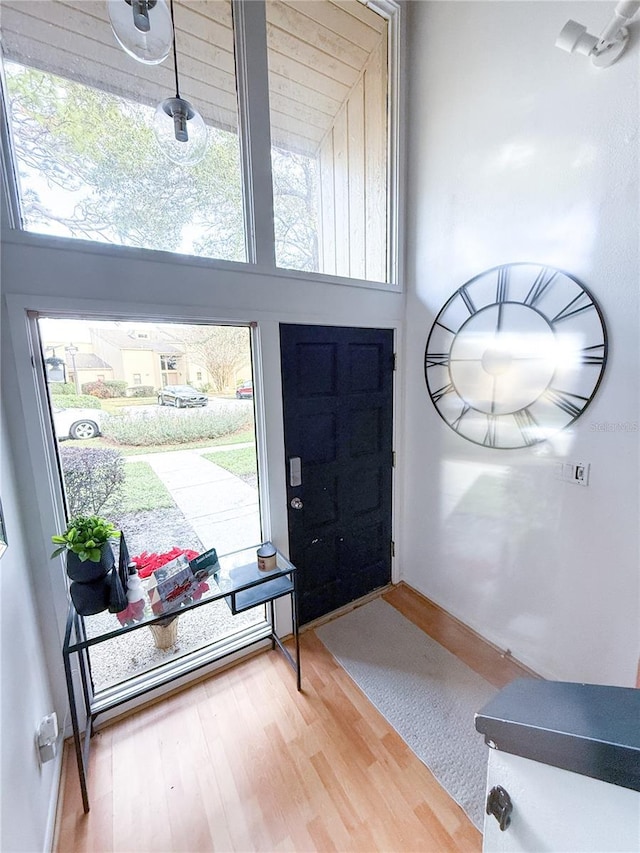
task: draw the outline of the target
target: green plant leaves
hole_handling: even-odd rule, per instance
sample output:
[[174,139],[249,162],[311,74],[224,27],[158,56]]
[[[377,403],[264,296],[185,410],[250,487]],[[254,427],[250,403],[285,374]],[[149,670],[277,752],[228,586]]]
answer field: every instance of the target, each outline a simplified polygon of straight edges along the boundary
[[102,548],[109,540],[118,537],[119,533],[112,523],[98,516],[77,516],[69,521],[66,531],[62,534],[56,534],[51,537],[53,543],[61,546],[52,552],[51,559],[68,550],[76,554],[82,562],[89,560],[95,562],[100,562]]

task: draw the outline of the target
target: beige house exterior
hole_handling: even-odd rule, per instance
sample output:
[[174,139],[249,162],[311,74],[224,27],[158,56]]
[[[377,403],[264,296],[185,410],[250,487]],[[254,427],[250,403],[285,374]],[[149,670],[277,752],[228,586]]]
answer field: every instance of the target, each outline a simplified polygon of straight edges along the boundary
[[143,327],[132,330],[106,330],[95,328],[90,329],[93,351],[113,367],[114,378],[126,381],[128,389],[140,386],[153,387],[153,394],[161,387],[168,384],[188,384],[188,373],[185,352],[183,348],[156,335],[154,327]]
[[[97,326],[89,326],[90,341],[75,343],[47,339],[45,357],[64,358],[64,374],[67,382],[75,384],[80,394],[83,384],[99,381],[119,380],[126,382],[128,395],[136,388],[143,387],[152,389],[148,396],[153,396],[164,385],[187,384],[201,390],[209,390],[214,386],[212,375],[202,362],[202,357],[185,341],[172,331],[152,324],[142,324],[134,329],[108,329]],[[230,386],[224,389],[224,393],[233,394],[237,386],[252,379],[250,352],[235,371]],[[174,328],[179,333],[180,326]]]

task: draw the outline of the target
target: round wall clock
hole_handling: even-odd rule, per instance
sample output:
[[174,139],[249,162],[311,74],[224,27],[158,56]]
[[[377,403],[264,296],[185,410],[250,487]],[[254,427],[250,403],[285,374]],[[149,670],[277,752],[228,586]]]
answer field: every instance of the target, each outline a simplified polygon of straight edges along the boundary
[[493,268],[468,281],[453,294],[438,314],[429,335],[425,355],[425,374],[429,394],[440,416],[461,436],[479,445],[495,448],[520,448],[543,441],[575,421],[589,405],[602,379],[607,357],[607,335],[602,312],[590,292],[572,276],[557,269],[528,263],[512,263]]

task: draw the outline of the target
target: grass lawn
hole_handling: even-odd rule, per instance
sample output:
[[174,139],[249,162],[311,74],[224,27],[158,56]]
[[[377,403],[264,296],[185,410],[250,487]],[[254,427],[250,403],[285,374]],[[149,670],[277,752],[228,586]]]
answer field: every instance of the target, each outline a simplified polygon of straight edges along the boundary
[[245,477],[249,475],[255,475],[257,471],[257,465],[255,445],[249,447],[203,454],[203,458],[207,459],[229,471],[231,473],[239,477]]
[[117,509],[121,512],[136,512],[174,507],[175,503],[171,496],[159,478],[147,462],[130,462],[125,465],[125,481],[122,499],[118,501]]
[[222,436],[216,439],[206,439],[184,443],[147,446],[121,445],[103,438],[73,441],[73,447],[104,447],[118,450],[125,456],[152,453],[159,453],[180,450],[196,449],[215,446],[254,442],[255,436],[253,429],[247,429],[231,435]]

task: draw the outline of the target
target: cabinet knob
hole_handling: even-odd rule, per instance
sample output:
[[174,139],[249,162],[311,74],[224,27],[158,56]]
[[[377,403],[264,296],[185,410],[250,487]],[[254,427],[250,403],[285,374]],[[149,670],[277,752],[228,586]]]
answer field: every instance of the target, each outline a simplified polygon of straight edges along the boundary
[[495,786],[490,791],[487,798],[486,807],[486,813],[495,817],[499,824],[501,831],[505,831],[510,824],[513,807],[511,799],[507,791],[500,786]]

